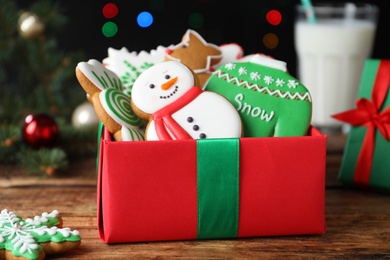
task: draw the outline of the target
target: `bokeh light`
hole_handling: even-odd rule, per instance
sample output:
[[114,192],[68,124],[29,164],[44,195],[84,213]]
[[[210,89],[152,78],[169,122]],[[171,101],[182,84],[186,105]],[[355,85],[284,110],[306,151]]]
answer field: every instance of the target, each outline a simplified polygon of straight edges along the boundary
[[102,12],[104,17],[108,19],[114,18],[118,13],[118,7],[113,3],[108,3],[103,7]]
[[189,16],[188,21],[189,25],[194,28],[198,28],[202,27],[204,22],[204,18],[202,14],[198,13],[193,13]]
[[107,37],[112,37],[117,34],[118,30],[118,28],[116,24],[114,22],[108,21],[103,25],[102,30],[103,35]]
[[149,0],[149,6],[150,10],[155,11],[159,11],[163,10],[165,4],[164,0]]
[[263,38],[263,42],[264,46],[270,49],[273,49],[277,47],[279,43],[279,39],[277,35],[273,33],[267,33]]
[[139,13],[137,17],[137,22],[139,26],[145,28],[151,26],[153,22],[153,17],[151,13],[145,11],[140,13]]
[[282,16],[280,12],[277,10],[269,10],[266,15],[266,19],[271,25],[275,25],[276,26],[280,24],[282,20]]

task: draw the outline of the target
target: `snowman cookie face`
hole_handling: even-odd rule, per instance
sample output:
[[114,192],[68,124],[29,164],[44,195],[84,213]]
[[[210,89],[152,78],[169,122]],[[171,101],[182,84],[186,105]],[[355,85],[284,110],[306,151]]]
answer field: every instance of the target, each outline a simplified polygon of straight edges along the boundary
[[171,140],[242,137],[242,127],[241,120],[238,113],[232,104],[225,98],[218,94],[208,91],[204,91],[197,86],[197,77],[194,72],[185,65],[177,61],[167,61],[155,65],[145,71],[138,77],[133,86],[131,100],[131,104],[134,111],[138,116],[149,121],[145,134],[146,140]]
[[174,61],[168,61],[153,66],[139,76],[133,86],[132,93],[132,102],[137,108],[147,114],[151,114],[157,111],[178,99],[192,87],[197,83],[192,71],[178,62]]

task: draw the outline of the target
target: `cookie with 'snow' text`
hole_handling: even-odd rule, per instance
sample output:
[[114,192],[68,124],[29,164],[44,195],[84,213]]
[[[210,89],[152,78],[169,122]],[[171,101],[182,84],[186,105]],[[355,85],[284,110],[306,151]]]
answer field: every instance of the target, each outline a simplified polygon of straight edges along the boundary
[[287,67],[286,63],[260,54],[255,54],[248,62],[230,62],[220,66],[211,76],[205,86],[205,90],[213,91],[222,95],[228,99],[236,108],[240,115],[243,122],[245,137],[296,136],[301,136],[306,135],[311,122],[312,108],[312,99],[308,90],[302,83],[287,72]]

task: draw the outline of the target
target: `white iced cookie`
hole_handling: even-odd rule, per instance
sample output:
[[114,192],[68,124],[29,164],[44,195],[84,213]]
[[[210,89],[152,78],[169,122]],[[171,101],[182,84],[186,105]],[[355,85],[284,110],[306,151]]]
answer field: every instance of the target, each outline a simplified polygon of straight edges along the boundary
[[124,141],[143,140],[143,129],[145,122],[141,119],[137,117],[131,109],[129,96],[125,94],[123,86],[119,78],[116,73],[108,69],[99,61],[92,59],[87,62],[79,62],[76,68],[76,76],[82,88],[86,91],[89,101],[93,104],[95,112],[100,120],[117,141]]
[[148,52],[143,50],[138,53],[134,51],[130,52],[128,50],[126,47],[120,49],[108,48],[108,57],[103,59],[103,63],[107,68],[111,70],[117,74],[123,84],[125,93],[131,96],[131,90],[135,80],[141,73],[150,67],[156,64],[164,61],[165,52],[167,48],[163,46],[159,46],[155,49],[153,49]]
[[244,51],[242,47],[236,43],[226,43],[228,44],[224,44],[220,45],[220,49],[222,53],[222,58],[220,62],[212,66],[212,70],[214,71],[220,67],[221,66],[231,62],[241,62],[239,61],[245,62],[250,60],[255,54],[252,54],[244,56]]
[[152,66],[141,74],[134,83],[131,98],[131,105],[133,110],[139,117],[149,121],[145,134],[145,140],[166,140],[189,139],[220,138],[237,138],[242,136],[242,128],[240,116],[234,107],[227,99],[220,95],[209,91],[204,91],[197,86],[198,81],[196,76],[193,71],[179,61],[167,61]]

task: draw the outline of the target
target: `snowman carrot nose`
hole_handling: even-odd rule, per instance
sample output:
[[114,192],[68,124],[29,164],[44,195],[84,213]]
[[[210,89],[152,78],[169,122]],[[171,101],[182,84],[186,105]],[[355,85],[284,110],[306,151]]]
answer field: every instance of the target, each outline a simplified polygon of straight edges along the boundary
[[166,82],[161,85],[161,89],[163,90],[167,90],[177,81],[177,77],[176,77],[174,78],[173,78]]

